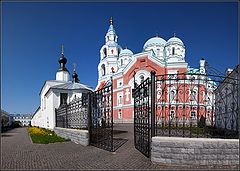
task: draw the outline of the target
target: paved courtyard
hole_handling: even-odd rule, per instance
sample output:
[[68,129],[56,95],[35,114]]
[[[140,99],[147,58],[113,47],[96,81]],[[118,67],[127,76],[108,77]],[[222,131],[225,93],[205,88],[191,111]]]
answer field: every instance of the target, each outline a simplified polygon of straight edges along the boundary
[[[2,144],[1,150],[1,170],[6,170],[25,169],[23,170],[41,169],[72,170],[105,169],[125,169],[123,170],[131,169],[138,170],[155,169],[159,170],[168,169],[184,169],[184,167],[180,168],[175,166],[166,166],[154,164],[151,163],[150,159],[141,154],[139,151],[134,148],[133,135],[133,124],[121,124],[116,126],[115,125],[115,129],[122,130],[127,132],[115,135],[115,137],[125,138],[129,140],[124,144],[115,152],[110,152],[91,146],[84,147],[84,146],[70,142],[57,143],[49,144],[33,144],[30,139],[28,135],[27,128],[17,128],[2,134],[1,140]],[[191,170],[194,168],[192,166]]]
[[124,144],[114,153],[110,152],[91,146],[84,147],[84,146],[70,142],[57,143],[49,144],[33,144],[30,139],[27,132],[27,128],[20,128],[12,130],[2,134],[2,169],[11,169],[9,170],[18,169],[85,169],[83,170],[90,169],[157,169],[161,168],[157,165],[151,164],[150,160],[143,155],[134,148],[133,143],[133,128],[131,124],[121,125],[120,127],[121,130],[128,130],[128,133],[118,134],[116,136],[123,137],[129,140]]

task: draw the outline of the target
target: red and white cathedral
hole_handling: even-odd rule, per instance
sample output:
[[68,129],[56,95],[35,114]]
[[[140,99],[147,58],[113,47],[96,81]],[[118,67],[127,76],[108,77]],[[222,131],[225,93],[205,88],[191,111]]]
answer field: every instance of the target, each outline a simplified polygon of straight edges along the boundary
[[96,90],[102,88],[112,77],[113,83],[113,114],[114,122],[125,122],[123,123],[133,122],[134,112],[134,101],[132,97],[132,90],[134,87],[134,72],[135,74],[135,80],[137,84],[139,84],[148,77],[150,77],[150,72],[154,70],[156,73],[156,75],[166,74],[189,73],[193,72],[196,73],[205,74],[205,60],[201,58],[199,68],[195,69],[189,67],[187,62],[185,60],[185,46],[183,42],[177,37],[175,35],[168,40],[167,41],[162,38],[157,36],[151,38],[145,42],[142,52],[134,54],[131,50],[127,48],[123,49],[117,42],[118,37],[114,28],[112,19],[110,19],[110,25],[108,30],[105,36],[105,43],[100,50],[100,61],[98,67],[98,84]]

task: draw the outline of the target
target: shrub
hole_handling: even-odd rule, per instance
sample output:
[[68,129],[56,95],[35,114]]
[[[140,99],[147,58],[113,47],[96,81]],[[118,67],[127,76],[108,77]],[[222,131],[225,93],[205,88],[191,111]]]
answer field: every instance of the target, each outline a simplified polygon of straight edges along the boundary
[[69,139],[65,139],[56,135],[55,132],[52,131],[44,128],[30,127],[29,126],[28,131],[30,136],[33,142],[36,143],[48,144],[49,143],[60,142],[69,141]]
[[21,122],[19,121],[15,121],[13,122],[12,123],[12,128],[16,128],[21,127]]

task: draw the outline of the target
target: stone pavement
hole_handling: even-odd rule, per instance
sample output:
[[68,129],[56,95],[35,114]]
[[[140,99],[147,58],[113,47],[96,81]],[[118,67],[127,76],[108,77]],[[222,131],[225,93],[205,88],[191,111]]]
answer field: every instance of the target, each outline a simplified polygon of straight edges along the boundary
[[91,146],[85,147],[79,144],[76,144],[72,142],[67,142],[48,144],[33,144],[30,139],[27,132],[27,128],[20,128],[14,129],[2,134],[1,141],[1,170],[14,170],[19,169],[30,170],[37,169],[41,170],[45,169],[66,170],[89,170],[100,169],[104,170],[115,169],[113,170],[122,169],[126,170],[133,169],[145,170],[154,169],[160,170],[167,169],[187,169],[186,167],[181,168],[172,166],[166,166],[154,164],[151,163],[150,159],[146,157],[134,148],[133,131],[133,124],[122,124],[117,126],[117,130],[126,130],[129,132],[115,135],[116,137],[125,138],[129,140],[124,144],[115,152],[110,152]]

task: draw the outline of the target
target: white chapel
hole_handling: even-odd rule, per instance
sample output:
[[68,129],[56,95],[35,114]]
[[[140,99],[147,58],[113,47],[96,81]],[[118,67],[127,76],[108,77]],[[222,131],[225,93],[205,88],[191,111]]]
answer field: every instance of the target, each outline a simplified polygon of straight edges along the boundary
[[81,98],[83,96],[87,96],[88,93],[93,91],[93,89],[87,85],[81,84],[78,78],[78,76],[76,72],[76,65],[74,66],[74,70],[72,76],[72,80],[70,80],[70,74],[67,68],[66,67],[67,59],[64,54],[63,45],[62,47],[62,53],[58,61],[60,66],[56,73],[56,80],[46,80],[41,89],[39,94],[40,98],[40,105],[35,112],[31,121],[32,126],[37,126],[49,129],[54,129],[55,125],[56,125],[55,114],[55,109],[59,107],[61,105],[66,104],[77,98]]

